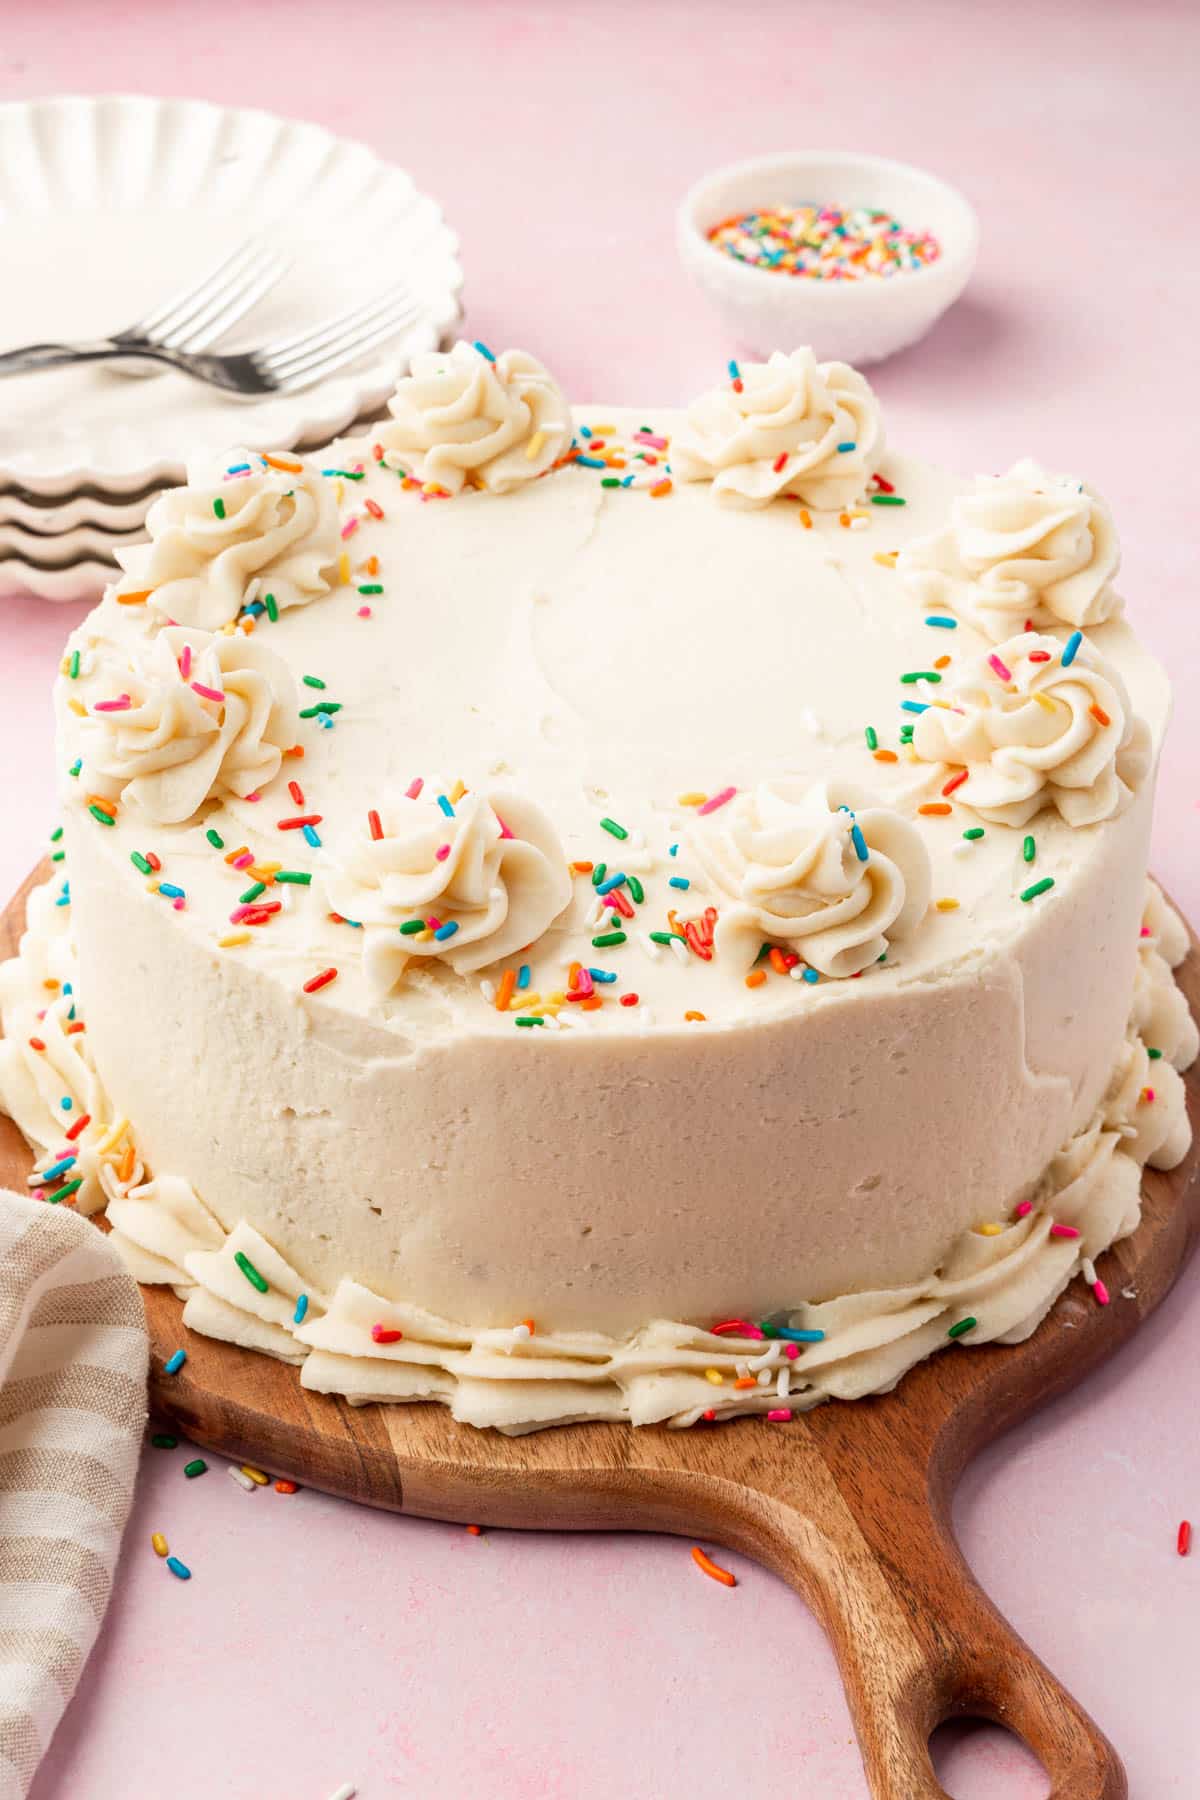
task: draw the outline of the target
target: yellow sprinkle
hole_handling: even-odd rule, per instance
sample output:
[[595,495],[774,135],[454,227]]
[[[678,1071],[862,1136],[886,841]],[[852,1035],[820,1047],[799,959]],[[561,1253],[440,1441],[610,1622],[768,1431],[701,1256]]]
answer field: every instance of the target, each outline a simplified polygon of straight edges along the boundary
[[448,797],[450,804],[455,804],[466,794],[467,790],[465,783],[460,779],[456,780],[452,789]]
[[539,430],[530,441],[525,452],[526,458],[531,461],[535,459],[542,449],[545,440],[544,433]]
[[937,910],[941,912],[950,912],[958,909],[960,904],[958,899],[950,897],[943,897],[936,900],[935,905]]
[[593,436],[606,437],[604,436],[616,434],[616,426],[607,422],[602,424],[594,424],[592,427]]
[[248,931],[227,933],[217,939],[218,947],[226,948],[239,946],[249,942],[251,935]]
[[1049,713],[1054,713],[1056,709],[1056,703],[1053,698],[1039,691],[1034,693],[1033,698],[1043,709]]
[[156,1554],[162,1558],[168,1557],[169,1547],[166,1539],[163,1534],[156,1532],[151,1537],[152,1546]]
[[708,1381],[714,1385],[723,1385],[724,1381],[724,1377],[719,1371],[714,1368],[709,1368],[705,1370],[705,1376]]
[[419,943],[430,941],[434,936],[434,931],[427,927],[422,932],[413,935],[412,942]]
[[241,1465],[241,1473],[253,1481],[256,1485],[263,1486],[267,1485],[268,1479],[267,1475],[261,1471],[248,1465]]
[[978,1227],[979,1234],[990,1237],[996,1236],[1001,1234],[1003,1230],[1003,1226],[999,1223],[993,1222],[987,1222]]
[[529,993],[518,990],[511,1001],[509,1010],[516,1012],[526,1012],[542,1003],[542,997],[539,992]]
[[897,553],[893,552],[884,553],[878,552],[873,555],[874,562],[883,566],[894,569],[897,561]]
[[688,791],[678,796],[677,804],[689,807],[703,805],[708,796],[702,791]]
[[335,489],[335,501],[338,506],[342,504],[344,493],[344,480],[337,479]]
[[129,1122],[128,1118],[122,1118],[114,1123],[97,1143],[97,1152],[101,1155],[107,1154],[117,1145],[122,1137],[129,1128]]
[[71,710],[79,716],[86,716],[86,705],[76,697],[73,696],[68,699],[68,704]]
[[350,562],[349,554],[344,551],[340,554],[338,564],[339,580],[341,584],[348,585],[351,579]]
[[551,1007],[557,1008],[565,1004],[566,998],[565,993],[561,991],[555,991],[548,996],[547,1005]]

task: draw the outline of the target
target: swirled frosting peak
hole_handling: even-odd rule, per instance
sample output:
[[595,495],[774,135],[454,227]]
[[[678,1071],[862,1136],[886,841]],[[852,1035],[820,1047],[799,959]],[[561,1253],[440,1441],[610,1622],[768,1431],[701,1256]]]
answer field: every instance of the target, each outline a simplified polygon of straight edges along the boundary
[[116,588],[117,595],[149,590],[149,606],[169,621],[213,631],[233,620],[247,602],[270,595],[279,611],[321,597],[335,585],[340,543],[337,507],[332,483],[294,455],[270,457],[235,449],[218,458],[208,457],[189,463],[187,485],[163,492],[146,515],[151,541],[117,553],[124,573]]
[[1150,766],[1150,736],[1146,724],[1135,715],[1119,672],[1075,633],[1065,646],[1055,638],[1031,632],[1014,637],[978,659],[962,681],[926,709],[916,722],[911,743],[918,759],[965,767],[968,779],[956,789],[955,799],[991,822],[1022,826],[1046,806],[1054,806],[1068,824],[1086,827],[1121,813]]
[[569,903],[572,889],[564,853],[553,826],[537,806],[515,794],[465,794],[453,802],[432,788],[386,800],[325,857],[324,886],[331,907],[364,928],[364,965],[370,989],[380,1000],[391,993],[411,958],[440,958],[460,973],[472,972],[537,940]]
[[190,820],[213,792],[247,797],[278,774],[283,750],[294,742],[297,716],[295,687],[288,666],[269,648],[238,633],[215,635],[181,626],[166,627],[129,659],[102,646],[89,687],[85,761],[89,785],[114,799],[135,804],[155,824],[178,824]]
[[401,380],[389,404],[393,420],[377,431],[386,462],[419,480],[423,486],[453,496],[467,483],[494,493],[503,493],[546,472],[569,447],[572,426],[569,408],[561,389],[542,364],[524,350],[509,350],[494,358],[484,348],[459,341],[449,353],[432,352],[414,358],[411,374]]
[[774,352],[766,364],[741,364],[737,378],[695,400],[671,442],[671,471],[683,481],[710,480],[718,500],[754,508],[786,494],[816,508],[837,510],[861,499],[884,446],[879,403],[863,375],[842,362],[817,363],[811,348],[801,348],[789,354]]
[[1111,584],[1119,566],[1119,546],[1113,521],[1105,502],[1093,490],[1070,478],[1049,474],[1032,461],[1024,459],[1001,477],[978,477],[974,490],[955,499],[944,527],[902,549],[897,566],[906,586],[924,605],[949,606],[978,624],[995,643],[1007,638],[1027,623],[1039,629],[1060,622],[1079,627],[1095,626],[1119,610],[1121,603]]
[[717,953],[750,968],[767,939],[797,952],[808,965],[831,977],[851,977],[879,959],[891,942],[909,934],[926,914],[932,889],[929,856],[917,828],[886,806],[840,804],[823,782],[805,789],[777,781],[741,795],[692,827],[691,848],[709,881],[729,903],[721,907],[714,937]]

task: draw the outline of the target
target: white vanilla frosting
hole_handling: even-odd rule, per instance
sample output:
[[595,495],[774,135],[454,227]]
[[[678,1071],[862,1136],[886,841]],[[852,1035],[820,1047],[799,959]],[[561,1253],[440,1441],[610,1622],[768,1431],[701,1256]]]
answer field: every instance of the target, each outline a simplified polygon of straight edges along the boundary
[[709,816],[699,819],[690,839],[696,858],[720,896],[733,903],[722,908],[715,934],[716,952],[749,969],[766,940],[797,951],[808,965],[831,977],[854,976],[883,956],[890,941],[904,937],[922,921],[931,895],[929,855],[916,828],[893,810],[855,799],[854,811],[818,783],[803,791],[789,791],[781,784],[762,783],[753,793],[740,795]]
[[1134,713],[1120,671],[1087,643],[1080,644],[1072,661],[1064,667],[1065,647],[1055,638],[1030,632],[1014,637],[975,661],[962,679],[932,701],[916,722],[911,743],[919,758],[967,768],[967,781],[954,790],[957,801],[992,822],[1021,827],[1050,805],[1072,826],[1094,825],[1122,812],[1150,770],[1150,731]]
[[[479,969],[537,940],[569,903],[573,892],[562,847],[548,818],[529,800],[511,793],[467,794],[451,802],[442,790],[385,799],[326,855],[323,881],[331,907],[364,928],[363,958],[369,986],[379,999],[391,994],[411,957],[440,958],[461,974]],[[424,921],[426,928],[412,933],[412,924]]]
[[742,364],[730,381],[698,398],[671,439],[671,464],[674,475],[684,481],[711,481],[716,498],[736,505],[759,507],[784,494],[821,509],[841,509],[861,499],[883,452],[883,426],[877,399],[863,376],[842,362],[818,364],[810,348],[774,353],[766,364]]
[[401,380],[389,404],[392,420],[377,429],[376,441],[383,446],[386,461],[426,485],[453,496],[467,483],[501,494],[546,472],[568,449],[571,439],[571,412],[557,383],[537,359],[522,350],[508,350],[494,358],[481,347],[459,341],[449,352],[426,352],[414,358],[411,373]]
[[156,614],[170,621],[215,631],[236,618],[245,603],[269,594],[280,611],[326,595],[334,581],[340,548],[333,483],[296,454],[271,456],[235,449],[218,458],[207,456],[189,463],[187,484],[164,492],[151,506],[146,521],[151,541],[116,553],[125,574],[116,586],[120,594],[150,591],[148,604]]
[[1026,458],[1000,477],[979,476],[973,491],[955,498],[942,527],[902,548],[897,563],[906,588],[925,606],[948,607],[979,624],[993,641],[1000,642],[1026,627],[1041,629],[1059,623],[1084,628],[1093,627],[1118,612],[1121,603],[1111,584],[1121,561],[1116,531],[1108,506],[1092,488],[1067,477],[1050,474]]
[[180,626],[164,628],[133,652],[102,639],[83,688],[90,700],[84,737],[84,779],[88,785],[136,809],[153,824],[179,824],[192,819],[208,796],[221,791],[248,798],[278,774],[284,750],[295,742],[298,726],[295,684],[286,663],[263,642]]
[[[342,501],[351,578],[314,605],[244,618],[232,642],[268,648],[312,694],[287,761],[250,797],[218,784],[193,817],[153,826],[131,798],[108,825],[88,756],[102,663],[115,647],[132,669],[159,632],[147,609],[108,598],[70,639],[56,691],[69,888],[35,904],[6,1015],[0,1096],[54,1169],[64,1099],[100,1109],[79,1136],[111,1170],[114,1233],[139,1273],[185,1292],[188,1326],[301,1364],[304,1385],[355,1399],[437,1398],[470,1423],[517,1431],[576,1417],[672,1421],[782,1411],[884,1389],[971,1316],[963,1345],[1026,1335],[1070,1279],[1137,1219],[1140,1160],[1170,1161],[1187,1134],[1177,1073],[1195,1051],[1195,1032],[1167,969],[1187,939],[1144,884],[1153,782],[1128,766],[1139,730],[1087,779],[1120,803],[1082,831],[1047,797],[1028,876],[1017,834],[967,803],[992,751],[942,800],[952,767],[920,760],[903,741],[912,710],[986,677],[1001,694],[988,635],[967,618],[952,633],[926,626],[887,555],[942,523],[964,484],[892,452],[872,468],[907,504],[845,523],[832,511],[714,506],[700,484],[663,485],[678,418],[606,408],[577,416],[596,452],[504,494],[429,501],[360,443],[334,447],[328,461],[355,474]],[[1055,676],[1106,710],[1100,675],[1158,746],[1168,711],[1168,684],[1124,620],[1097,625],[1064,671],[1065,628],[1046,635]],[[442,793],[471,833],[453,873],[461,933],[424,938],[447,899],[437,813],[414,835],[399,824],[418,779],[426,808]],[[44,980],[71,982],[51,1063],[29,1065]],[[759,936],[786,951],[749,969],[739,908],[784,922]],[[825,822],[773,824],[770,796],[797,812],[812,789],[825,793]],[[382,1002],[373,939],[410,960]],[[489,935],[497,891],[522,920],[523,941]],[[788,935],[813,900],[837,942]],[[866,950],[882,948],[854,980],[827,975]],[[1036,877],[1054,885],[1023,904],[1020,885]]]

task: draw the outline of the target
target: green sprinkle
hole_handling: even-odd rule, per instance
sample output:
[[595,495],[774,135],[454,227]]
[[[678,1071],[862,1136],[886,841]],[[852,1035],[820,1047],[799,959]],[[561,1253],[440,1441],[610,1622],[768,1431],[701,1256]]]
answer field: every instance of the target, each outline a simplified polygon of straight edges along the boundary
[[239,898],[239,904],[249,904],[258,898],[266,889],[265,884],[260,881],[255,881]]
[[1028,887],[1020,893],[1020,899],[1024,902],[1031,901],[1055,886],[1054,878],[1046,877]]
[[378,583],[360,585],[357,590],[360,595],[378,595],[384,593],[383,585]]
[[985,836],[985,830],[979,826],[965,830],[962,835],[964,839],[968,841],[977,841]]
[[612,819],[605,817],[600,820],[600,827],[621,841],[627,839],[629,834],[625,828]]
[[70,767],[68,773],[75,778],[79,776],[82,766],[82,759],[78,758]]
[[687,942],[682,934],[662,931],[653,931],[648,934],[652,941],[664,945],[670,945],[672,941]]
[[645,892],[643,885],[637,877],[631,874],[627,878],[627,886],[634,902],[639,905],[644,904]]
[[249,1259],[243,1252],[237,1251],[234,1257],[235,1262],[245,1277],[258,1292],[266,1294],[269,1290],[269,1284]]
[[152,866],[141,853],[134,851],[130,857],[131,862],[140,873],[147,876],[152,874]]
[[514,1020],[514,1024],[519,1027],[528,1028],[538,1026],[544,1026],[545,1021],[542,1017],[530,1016],[517,1016]]
[[323,702],[312,707],[300,710],[298,716],[302,719],[307,719],[315,717],[322,713],[331,714],[338,712],[343,709],[343,703]]
[[50,860],[53,862],[61,862],[65,860],[65,852],[61,851],[53,853]]
[[414,919],[402,923],[399,928],[400,933],[406,935],[413,935],[426,929],[424,919]]
[[279,617],[279,611],[277,603],[273,594],[267,594],[264,598],[264,602],[268,618],[273,622],[277,622]]
[[184,1465],[183,1474],[190,1479],[200,1476],[207,1471],[208,1466],[204,1458],[195,1458]]
[[59,825],[50,835],[50,842],[55,843],[60,841],[63,835],[63,827]]
[[602,862],[595,865],[592,874],[592,885],[597,888],[605,878],[607,871],[607,865]]
[[614,477],[607,477],[602,479],[601,484],[602,488],[618,488],[621,484],[620,478]]
[[868,725],[865,729],[865,737],[866,745],[869,750],[874,751],[878,746],[878,737],[874,728]]
[[222,851],[225,847],[225,841],[214,828],[209,828],[206,832],[207,841],[215,848]]
[[1147,1047],[1147,1057],[1152,1060],[1157,1060],[1161,1058],[1163,1054],[1162,1049]]
[[97,822],[109,827],[114,826],[115,819],[98,806],[93,804],[88,807],[89,812]]
[[78,678],[80,663],[80,652],[76,649],[72,654],[69,667],[69,677],[73,680]]
[[1030,864],[1034,862],[1036,853],[1036,846],[1034,837],[1031,834],[1024,837],[1023,848],[1023,859],[1026,864]]
[[310,872],[300,871],[280,870],[275,873],[275,883],[302,885],[310,885],[312,881],[312,876]]
[[876,505],[889,506],[906,506],[906,500],[902,497],[895,495],[878,493],[870,496],[871,503]]
[[68,1183],[47,1198],[49,1203],[57,1204],[76,1192],[83,1185],[83,1178],[79,1177]]
[[936,684],[941,684],[942,677],[940,673],[933,671],[915,671],[901,674],[900,679],[902,684],[911,685],[923,680]]
[[948,1329],[947,1334],[949,1338],[956,1339],[962,1336],[967,1332],[975,1328],[978,1322],[974,1316],[970,1316],[959,1321]]
[[327,684],[321,679],[311,675],[304,675],[302,678],[303,683],[311,688],[324,690]]
[[226,511],[223,499],[216,497],[213,502],[213,512],[218,520],[224,520],[226,516]]
[[591,941],[592,946],[598,948],[606,948],[626,943],[627,939],[625,932],[621,930],[611,930],[594,937]]
[[177,1437],[171,1434],[157,1433],[151,1436],[150,1442],[153,1447],[161,1449],[173,1449],[177,1447],[179,1441]]

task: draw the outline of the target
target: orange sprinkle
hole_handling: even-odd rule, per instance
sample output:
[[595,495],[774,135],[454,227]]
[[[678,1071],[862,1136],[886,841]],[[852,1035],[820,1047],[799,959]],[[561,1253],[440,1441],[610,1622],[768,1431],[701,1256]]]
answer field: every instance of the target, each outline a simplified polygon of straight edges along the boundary
[[369,574],[373,576],[377,575],[379,568],[378,557],[373,554],[367,559],[365,566],[365,571]]
[[799,517],[801,525],[805,529],[812,529],[812,520],[811,515],[807,508],[801,507],[799,510]]
[[469,1535],[480,1536],[482,1533],[482,1528],[477,1524],[469,1524],[465,1527]]
[[894,763],[898,761],[897,754],[890,750],[881,748],[876,750],[873,754],[875,760],[886,763]]
[[115,803],[96,795],[88,795],[86,801],[87,805],[96,807],[110,817],[115,818],[118,810]]
[[673,488],[673,481],[669,478],[664,478],[649,489],[650,497],[655,498],[663,497],[671,493]]
[[80,1020],[74,1020],[67,1024],[65,1034],[69,1035],[83,1033],[86,1028],[84,1022]]
[[127,1144],[118,1167],[118,1179],[123,1183],[129,1182],[132,1178],[135,1166],[135,1150],[131,1140]]
[[511,968],[505,970],[502,975],[494,1003],[497,1011],[502,1012],[507,1011],[516,985],[516,972]]
[[844,528],[848,528],[851,522],[850,514],[846,512],[842,512],[839,516],[839,524]]
[[154,590],[149,588],[148,590],[135,591],[116,595],[117,603],[124,605],[133,605],[142,604],[147,601]]
[[589,861],[573,861],[570,866],[573,872],[582,874],[591,873],[594,867],[593,863]]
[[225,862],[231,865],[240,858],[250,853],[247,846],[241,847],[227,852],[224,857]]
[[933,666],[935,670],[941,670],[949,666],[952,660],[949,654],[944,654],[934,660]]
[[950,804],[939,802],[923,803],[917,808],[920,814],[928,816],[940,816],[949,815],[953,810]]
[[277,1493],[284,1494],[294,1494],[297,1490],[297,1483],[286,1479],[277,1479],[274,1484],[274,1488]]
[[273,455],[264,453],[264,460],[269,466],[287,473],[301,473],[304,467],[301,463],[292,461]]
[[731,1588],[737,1585],[736,1578],[731,1571],[723,1568],[713,1562],[699,1546],[693,1546],[691,1554],[698,1567],[709,1577]]
[[1096,703],[1092,703],[1089,708],[1089,714],[1103,727],[1108,727],[1111,723],[1111,719],[1104,709]]
[[706,1015],[702,1012],[694,1010],[687,1010],[684,1015],[685,1021],[692,1022],[707,1022]]
[[601,996],[594,992],[580,1003],[582,1010],[587,1011],[599,1010],[603,1004]]
[[766,980],[766,976],[765,971],[759,969],[753,971],[745,977],[745,985],[749,988],[756,988],[764,984]]
[[535,1321],[531,1318],[526,1318],[520,1321],[528,1330],[531,1337],[536,1335],[536,1328]]
[[781,975],[787,975],[788,967],[783,951],[777,946],[771,946],[769,953],[769,959],[773,968]]
[[296,745],[282,752],[285,757],[300,759],[304,757],[305,753],[305,747]]
[[740,1377],[734,1381],[733,1386],[736,1390],[744,1390],[757,1387],[758,1384],[755,1378],[751,1376]]

